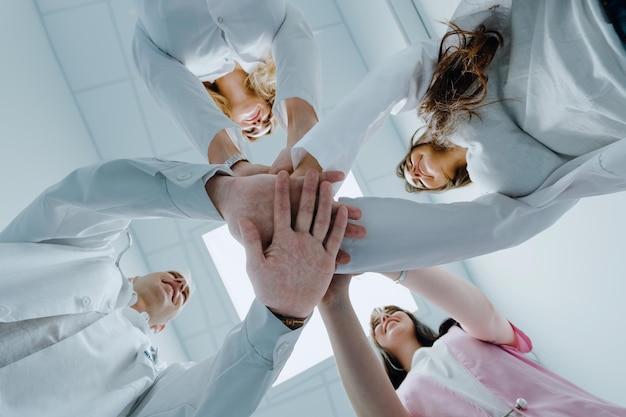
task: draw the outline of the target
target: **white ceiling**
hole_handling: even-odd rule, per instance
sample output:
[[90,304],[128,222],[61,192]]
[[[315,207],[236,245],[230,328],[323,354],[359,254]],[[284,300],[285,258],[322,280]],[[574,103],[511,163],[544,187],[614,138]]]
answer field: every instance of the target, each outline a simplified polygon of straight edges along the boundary
[[[129,0],[4,0],[0,5],[0,40],[4,54],[0,80],[2,102],[0,111],[2,195],[10,197],[0,209],[0,226],[7,223],[36,193],[75,167],[101,159],[149,156],[203,162],[170,119],[157,107],[132,69],[129,48],[135,20]],[[623,261],[626,198],[625,193],[583,201],[552,228],[519,247],[450,266],[478,284],[511,319],[533,337],[538,357],[553,369],[604,398],[626,405],[623,389],[626,364],[620,359],[626,348],[626,338],[617,327],[626,313],[626,304],[621,300],[626,291],[626,265]],[[439,33],[442,27],[433,22],[449,15],[457,0],[413,4],[412,0],[293,0],[307,15],[322,51],[325,113],[331,110],[377,62],[421,37]],[[134,223],[133,230],[137,243],[124,263],[124,272],[137,274],[174,267],[192,271],[199,292],[159,342],[166,358],[199,360],[215,352],[227,331],[237,322],[237,316],[200,237],[213,226],[197,222],[160,220]],[[340,384],[333,361],[327,361],[272,390],[255,416],[353,416]],[[354,172],[365,194],[409,198],[393,171],[415,123],[414,116],[407,115],[386,123],[368,146],[361,152]],[[249,147],[249,152],[260,162],[269,163],[285,139],[279,134]],[[478,190],[436,196],[434,201],[472,198]],[[425,320],[434,323],[442,316],[419,300]]]

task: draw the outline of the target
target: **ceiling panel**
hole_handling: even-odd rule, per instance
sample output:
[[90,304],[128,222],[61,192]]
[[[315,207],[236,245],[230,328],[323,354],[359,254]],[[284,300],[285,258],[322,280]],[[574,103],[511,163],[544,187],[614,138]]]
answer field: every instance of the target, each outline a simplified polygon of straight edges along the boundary
[[133,87],[130,81],[121,82],[81,92],[76,94],[77,101],[83,113],[97,147],[104,159],[118,158],[131,156],[138,157],[144,157],[154,154],[152,144],[147,135],[143,121],[143,116],[137,102]]
[[43,21],[60,64],[65,73],[71,89],[76,91],[96,85],[128,78],[128,73],[124,53],[119,44],[117,34],[106,3],[100,2],[81,7],[66,9],[60,12],[43,15]]

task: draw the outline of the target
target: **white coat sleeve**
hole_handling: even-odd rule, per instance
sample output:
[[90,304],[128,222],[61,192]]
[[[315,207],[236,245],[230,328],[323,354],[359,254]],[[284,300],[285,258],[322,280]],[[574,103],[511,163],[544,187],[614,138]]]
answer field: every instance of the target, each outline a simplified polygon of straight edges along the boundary
[[233,416],[242,417],[249,416],[256,408],[279,374],[292,351],[302,329],[292,331],[285,326],[264,306],[255,299],[246,318],[229,333],[216,355],[198,363],[183,363],[170,365],[160,374],[152,387],[143,398],[139,399],[133,410],[129,415],[133,417],[180,416],[192,416],[215,417]]
[[346,203],[360,208],[363,214],[359,223],[367,228],[367,236],[361,240],[344,239],[341,249],[350,254],[352,260],[346,265],[339,265],[337,273],[383,272],[388,271],[407,270],[448,263],[492,252],[517,245],[549,227],[578,201],[570,200],[550,203],[539,208],[501,194],[489,194],[473,201],[443,204],[422,204],[408,200],[387,198],[372,198],[341,199]]
[[425,42],[410,47],[390,57],[382,64],[378,66],[365,77],[350,95],[309,131],[292,149],[292,159],[294,166],[298,165],[307,153],[312,154],[324,170],[337,170],[348,173],[360,149],[387,118],[391,114],[415,108],[427,89],[437,60],[437,45],[431,42]]
[[105,247],[125,229],[133,218],[167,217],[176,218],[189,218],[219,221],[223,220],[208,196],[204,187],[207,180],[217,172],[232,173],[222,165],[191,164],[150,159],[129,159],[105,162],[78,169],[71,173],[63,180],[47,189],[19,214],[0,234],[0,242],[27,242],[65,244],[96,249]]
[[321,66],[319,50],[311,29],[302,13],[293,5],[287,2],[285,18],[272,41],[272,55],[276,63],[277,75],[277,89],[274,106],[274,112],[282,126],[287,127],[287,117],[284,105],[284,100],[290,98],[300,98],[312,106],[319,118],[321,102]]
[[161,107],[167,112],[184,132],[201,155],[207,156],[209,146],[215,135],[223,129],[227,129],[230,136],[235,136],[236,145],[243,143],[241,128],[224,114],[217,106],[206,90],[202,82],[181,63],[157,47],[138,23],[135,30],[132,46],[133,57],[137,69],[150,93]]

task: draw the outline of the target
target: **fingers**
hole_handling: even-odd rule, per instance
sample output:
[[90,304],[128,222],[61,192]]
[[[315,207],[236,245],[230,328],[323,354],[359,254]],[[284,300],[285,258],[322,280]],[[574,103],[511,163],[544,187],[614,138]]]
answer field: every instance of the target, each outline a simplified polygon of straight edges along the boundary
[[351,223],[348,223],[345,233],[344,237],[347,238],[356,239],[360,239],[365,237],[367,233],[367,229],[363,226]]
[[334,201],[332,185],[328,182],[322,182],[319,187],[319,196],[316,215],[315,213],[315,220],[312,229],[312,235],[323,241],[325,239],[332,221],[332,206]]
[[291,215],[290,190],[289,173],[282,171],[277,174],[275,186],[274,205],[274,234],[275,234],[283,230],[291,228]]
[[327,181],[331,183],[334,183],[342,181],[345,179],[345,175],[343,172],[339,171],[326,171],[320,173],[320,182],[325,181]]
[[347,225],[348,216],[348,212],[346,207],[340,207],[337,211],[331,231],[327,238],[326,243],[326,249],[331,253],[337,253],[343,239]]
[[300,232],[308,232],[311,230],[311,226],[316,209],[316,202],[318,187],[318,183],[319,173],[314,170],[308,170],[305,175],[302,190],[298,212],[296,216],[296,220],[294,230]]
[[341,206],[345,206],[348,210],[348,218],[352,220],[358,220],[362,217],[362,212],[360,208],[353,206],[344,204],[341,202],[335,202],[333,205],[333,209],[335,210]]
[[341,265],[347,264],[349,263],[351,258],[349,254],[341,250],[339,250],[336,257],[336,264]]
[[248,270],[255,270],[259,268],[262,261],[263,261],[264,257],[260,235],[258,230],[252,221],[245,217],[238,218],[238,223],[243,245],[245,249],[246,257],[246,266]]

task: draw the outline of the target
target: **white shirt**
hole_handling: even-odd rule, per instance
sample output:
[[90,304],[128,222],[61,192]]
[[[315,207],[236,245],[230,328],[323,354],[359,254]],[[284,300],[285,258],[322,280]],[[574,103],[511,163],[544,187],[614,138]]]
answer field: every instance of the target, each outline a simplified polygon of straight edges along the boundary
[[[490,252],[519,244],[552,224],[581,197],[625,190],[626,144],[623,134],[626,129],[626,54],[611,24],[607,22],[598,1],[577,1],[513,2],[511,11],[506,1],[462,2],[452,19],[462,27],[471,29],[481,22],[504,31],[505,44],[490,67],[490,96],[505,100],[480,110],[485,117],[463,124],[453,139],[468,147],[468,169],[475,181],[485,183],[489,188],[518,198],[494,193],[466,203],[424,205],[395,199],[378,200],[370,198],[347,200],[365,210],[361,223],[368,228],[368,236],[360,241],[344,240],[343,250],[351,254],[352,262],[338,268],[342,273],[407,269],[445,263]],[[349,170],[359,149],[389,114],[400,111],[414,111],[429,84],[437,57],[438,42],[426,42],[407,48],[371,72],[351,95],[294,146],[292,156],[295,167],[307,152],[313,155],[324,169]]]
[[271,55],[275,60],[277,71],[277,90],[273,111],[282,125],[288,126],[284,99],[296,97],[306,100],[319,115],[321,90],[321,70],[318,50],[311,30],[302,13],[293,5],[285,0],[134,0],[139,15],[133,42],[133,56],[138,70],[151,94],[185,132],[200,153],[206,156],[211,139],[220,131],[225,128],[236,145],[242,150],[243,138],[240,127],[222,113],[206,91],[201,81],[213,81],[233,70],[236,60],[248,74]]
[[116,267],[112,243],[134,218],[165,217],[223,221],[205,192],[204,183],[217,172],[231,173],[222,166],[173,162],[146,159],[111,161],[76,170],[60,183],[49,188],[24,210],[0,234],[0,323],[15,323],[57,316],[98,318],[90,323],[75,323],[54,342],[0,368],[0,414],[4,417],[40,416],[147,416],[163,414],[217,416],[251,414],[282,368],[301,331],[290,331],[265,307],[255,300],[247,318],[228,335],[217,355],[198,363],[173,364],[166,368],[152,355],[151,334],[145,316],[132,309],[132,286]]

